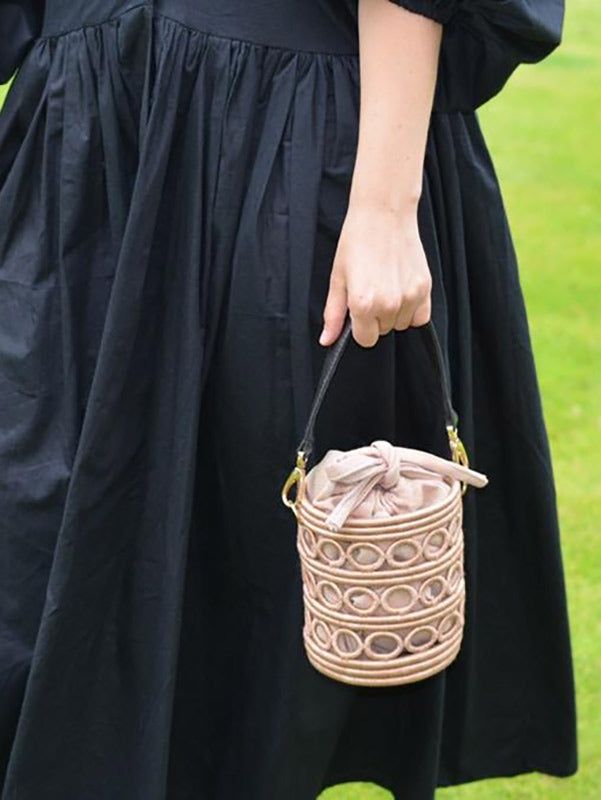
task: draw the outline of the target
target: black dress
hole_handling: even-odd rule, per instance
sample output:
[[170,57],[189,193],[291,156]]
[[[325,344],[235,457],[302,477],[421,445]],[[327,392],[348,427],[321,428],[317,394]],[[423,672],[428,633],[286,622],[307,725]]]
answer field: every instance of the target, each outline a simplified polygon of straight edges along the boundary
[[[433,277],[433,316],[447,361],[460,431],[474,466],[490,477],[489,487],[465,496],[467,615],[462,651],[447,671],[404,687],[359,688],[337,683],[310,667],[302,646],[302,600],[294,516],[280,503],[280,488],[291,467],[325,352],[317,341],[336,241],[345,212],[357,138],[358,60],[356,0],[51,0],[16,3],[0,0],[0,78],[19,68],[0,117],[0,774],[4,800],[311,800],[327,785],[358,779],[380,783],[404,800],[431,799],[437,786],[536,770],[563,777],[577,767],[573,676],[553,473],[516,260],[499,187],[474,109],[497,93],[518,63],[543,59],[561,40],[562,0],[413,0],[400,4],[445,24],[440,69],[427,146],[419,225]],[[321,413],[315,460],[330,446],[348,448],[382,437],[449,455],[436,386],[416,328],[384,335],[373,349],[350,342]]]

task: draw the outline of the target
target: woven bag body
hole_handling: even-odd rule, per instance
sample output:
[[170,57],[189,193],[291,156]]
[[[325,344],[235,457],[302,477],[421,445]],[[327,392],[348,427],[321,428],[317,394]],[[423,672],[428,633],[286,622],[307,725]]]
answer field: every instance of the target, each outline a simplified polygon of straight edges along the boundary
[[308,658],[319,671],[342,682],[360,685],[397,685],[423,679],[446,667],[458,655],[463,635],[465,599],[461,484],[456,480],[446,501],[420,511],[383,520],[350,520],[336,532],[325,527],[325,514],[304,496],[298,507],[297,548],[300,556],[303,584],[304,621],[303,638]]

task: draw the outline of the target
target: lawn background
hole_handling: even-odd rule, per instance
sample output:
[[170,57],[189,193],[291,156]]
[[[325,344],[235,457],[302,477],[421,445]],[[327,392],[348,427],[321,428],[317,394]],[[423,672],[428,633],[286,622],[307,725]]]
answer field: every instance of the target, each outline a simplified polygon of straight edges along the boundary
[[[519,260],[521,280],[526,299],[545,415],[554,459],[576,673],[579,744],[579,771],[566,780],[535,774],[476,782],[438,790],[436,800],[597,800],[601,795],[601,561],[598,541],[601,524],[601,274],[601,90],[601,4],[596,0],[568,0],[562,45],[540,65],[521,65],[501,93],[477,111],[497,170]],[[370,784],[345,784],[322,793],[319,800],[389,800],[391,794]],[[5,91],[0,86],[0,104]]]

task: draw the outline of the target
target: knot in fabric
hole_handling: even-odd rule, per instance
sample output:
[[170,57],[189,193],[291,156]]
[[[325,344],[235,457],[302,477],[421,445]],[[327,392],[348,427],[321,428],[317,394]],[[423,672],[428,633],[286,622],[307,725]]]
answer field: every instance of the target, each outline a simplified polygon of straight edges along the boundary
[[385,489],[392,489],[399,482],[401,457],[399,450],[386,440],[376,440],[371,445],[346,452],[338,459],[329,463],[326,468],[326,474],[330,480],[344,484],[355,484],[377,478],[373,485],[379,484]]
[[357,509],[362,519],[367,515],[379,517],[417,510],[440,500],[445,492],[450,491],[451,481],[462,481],[480,487],[488,483],[487,476],[463,465],[425,451],[395,446],[385,440],[375,440],[370,445],[347,451],[329,451],[323,463],[316,468],[316,473],[320,472],[323,477],[313,476],[311,482],[316,490],[315,500],[318,506],[330,509],[325,521],[327,528],[336,531],[341,527],[351,513]]
[[326,468],[327,477],[332,481],[350,487],[347,492],[326,519],[326,525],[335,531],[342,525],[353,510],[378,483],[385,490],[393,490],[400,480],[401,451],[386,440],[375,440],[371,445],[354,449],[344,453],[341,457],[329,463]]

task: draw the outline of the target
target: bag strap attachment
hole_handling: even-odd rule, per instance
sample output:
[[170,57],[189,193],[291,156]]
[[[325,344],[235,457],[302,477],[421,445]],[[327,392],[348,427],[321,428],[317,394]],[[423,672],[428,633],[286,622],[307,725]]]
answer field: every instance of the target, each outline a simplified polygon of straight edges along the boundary
[[[348,315],[343,329],[337,340],[328,349],[323,364],[307,422],[302,439],[297,448],[296,464],[288,476],[281,491],[282,502],[296,513],[296,504],[301,498],[302,486],[307,467],[307,463],[314,446],[314,429],[317,415],[346,345],[352,333],[352,320]],[[440,383],[446,428],[448,435],[452,460],[469,467],[468,455],[457,431],[458,416],[452,404],[451,393],[439,339],[432,320],[417,328],[423,333],[428,351]],[[297,483],[301,484],[297,489],[296,498],[291,501],[288,495],[291,489]],[[467,490],[467,484],[463,483],[462,494]]]

